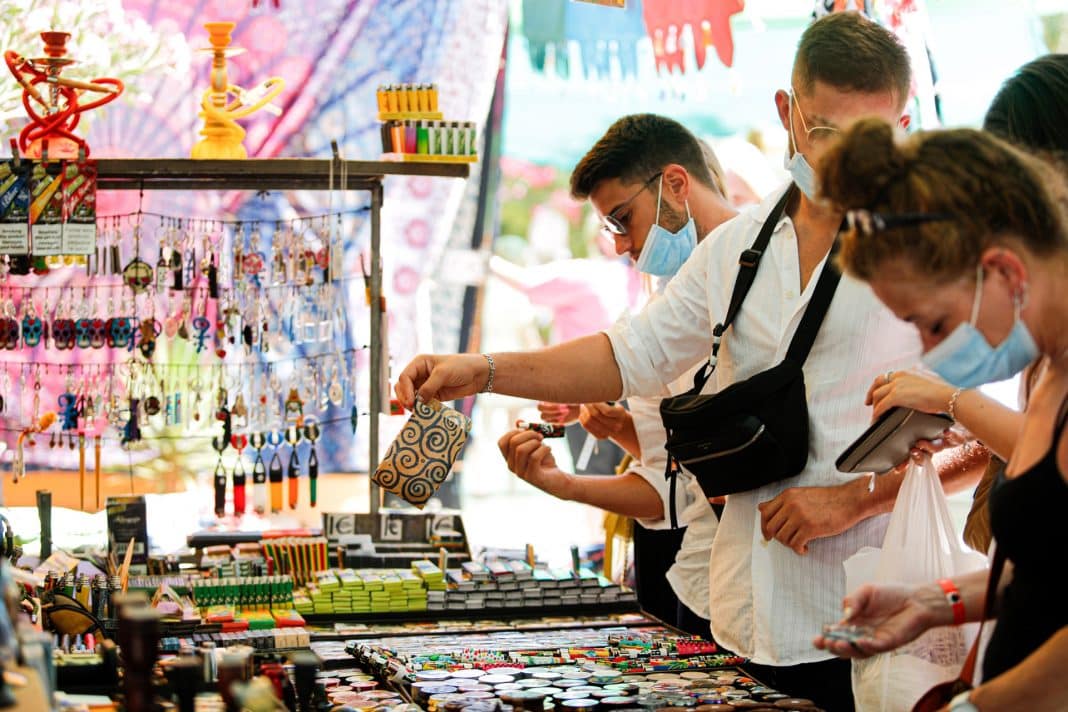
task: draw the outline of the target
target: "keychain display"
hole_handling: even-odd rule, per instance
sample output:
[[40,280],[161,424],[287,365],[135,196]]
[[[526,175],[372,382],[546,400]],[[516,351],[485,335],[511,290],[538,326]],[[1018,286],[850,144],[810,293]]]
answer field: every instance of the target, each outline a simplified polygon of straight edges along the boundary
[[223,454],[229,445],[228,439],[224,436],[214,436],[212,439],[212,447],[218,454],[218,458],[213,475],[214,510],[216,515],[220,517],[224,515],[226,510],[226,495],[227,481],[226,474],[223,462]]
[[76,452],[83,501],[88,446],[93,446],[98,479],[104,442],[115,442],[127,450],[149,449],[157,438],[189,438],[217,451],[212,478],[212,510],[219,516],[277,512],[300,505],[302,480],[308,481],[308,503],[317,507],[318,440],[333,427],[354,432],[360,414],[356,396],[358,345],[341,348],[350,331],[344,309],[345,277],[331,273],[342,213],[277,222],[199,220],[139,211],[125,215],[95,217],[95,244],[81,264],[64,259],[30,260],[43,273],[67,268],[75,279],[41,284],[36,275],[10,269],[18,255],[0,253],[0,350],[7,352],[0,366],[0,418],[17,423],[37,422],[28,416],[42,408],[28,405],[38,374],[63,380],[49,391],[55,419],[42,429],[46,443]]
[[297,447],[302,437],[302,432],[299,426],[294,425],[286,428],[284,432],[285,441],[290,447],[290,452],[287,477],[288,489],[288,503],[290,509],[296,509],[299,501],[299,486],[300,464]]
[[266,437],[261,433],[254,433],[249,436],[249,444],[257,453],[252,467],[253,478],[253,509],[258,514],[265,514],[267,510],[267,473],[261,452],[266,443]]
[[304,437],[310,444],[310,450],[308,458],[309,502],[311,507],[316,507],[317,503],[318,458],[317,456],[316,443],[321,435],[321,431],[317,419],[309,419],[304,426]]
[[233,508],[236,515],[244,514],[246,510],[246,476],[243,459],[243,452],[249,441],[248,435],[236,434],[231,436],[230,444],[237,454],[237,458],[232,477],[233,493]]
[[282,511],[283,505],[283,481],[284,475],[282,462],[280,454],[280,447],[283,436],[279,433],[271,433],[267,435],[267,442],[273,446],[273,453],[268,472],[270,487],[271,513],[278,513]]

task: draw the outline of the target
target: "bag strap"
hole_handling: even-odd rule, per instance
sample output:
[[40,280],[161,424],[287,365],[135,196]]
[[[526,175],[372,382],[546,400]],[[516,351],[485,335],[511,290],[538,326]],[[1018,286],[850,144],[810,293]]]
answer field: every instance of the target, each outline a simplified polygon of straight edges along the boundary
[[995,550],[993,558],[983,605],[983,616],[977,636],[962,668],[959,679],[967,684],[969,688],[973,686],[975,672],[978,656],[978,651],[982,641],[983,631],[987,621],[993,617],[997,589],[1004,567],[1006,556],[1002,551],[1000,546],[995,543]]
[[767,249],[771,237],[789,202],[798,190],[792,183],[770,212],[755,240],[750,247],[742,252],[739,258],[739,269],[726,315],[723,321],[717,324],[713,330],[712,356],[694,376],[694,384],[695,392],[700,392],[715,368],[722,336],[735,320],[754,281],[763,255]]
[[803,365],[811,349],[834,296],[841,275],[834,263],[838,250],[837,239],[833,245],[822,270],[812,296],[788,349],[786,359],[794,361],[799,365]]

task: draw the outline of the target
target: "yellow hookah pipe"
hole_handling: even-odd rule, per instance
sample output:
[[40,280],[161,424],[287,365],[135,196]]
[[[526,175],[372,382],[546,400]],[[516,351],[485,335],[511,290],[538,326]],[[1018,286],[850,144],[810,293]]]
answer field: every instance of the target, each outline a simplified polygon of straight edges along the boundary
[[[227,55],[239,51],[229,47],[234,23],[228,22],[205,23],[213,53],[210,86],[201,97],[201,115],[204,119],[204,127],[201,132],[203,139],[193,147],[192,157],[197,159],[224,158],[247,158],[247,153],[241,144],[246,132],[235,122],[269,106],[281,93],[286,85],[281,77],[272,77],[250,92],[229,82],[226,67]],[[231,95],[237,97],[231,101],[227,99]]]

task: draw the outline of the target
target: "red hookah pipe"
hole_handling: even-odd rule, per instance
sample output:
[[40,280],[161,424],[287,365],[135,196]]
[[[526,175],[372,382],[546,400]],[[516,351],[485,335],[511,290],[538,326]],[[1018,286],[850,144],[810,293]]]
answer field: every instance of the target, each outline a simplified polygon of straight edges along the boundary
[[[95,78],[87,83],[57,77],[58,89],[66,106],[53,114],[39,114],[31,102],[32,98],[47,109],[51,106],[35,86],[41,83],[49,84],[49,79],[46,73],[35,68],[28,60],[9,49],[3,55],[9,70],[23,88],[22,103],[31,121],[19,134],[19,148],[25,153],[33,142],[46,138],[61,137],[73,141],[88,157],[90,149],[86,141],[72,132],[78,125],[81,113],[104,105],[116,99],[124,90],[124,83],[116,78]],[[99,91],[104,87],[113,87],[115,91],[107,91],[101,98],[84,105],[78,104],[79,88]],[[25,74],[33,75],[28,81]]]

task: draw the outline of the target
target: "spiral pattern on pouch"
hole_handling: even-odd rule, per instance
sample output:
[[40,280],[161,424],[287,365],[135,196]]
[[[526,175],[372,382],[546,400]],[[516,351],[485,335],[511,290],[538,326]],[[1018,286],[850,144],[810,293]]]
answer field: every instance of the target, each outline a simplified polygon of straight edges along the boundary
[[388,491],[394,491],[401,481],[401,474],[393,467],[389,453],[382,464],[376,471],[372,479],[376,483]]
[[431,483],[428,479],[421,477],[412,477],[405,480],[402,485],[400,495],[408,502],[412,504],[422,504],[433,494],[436,488]]

